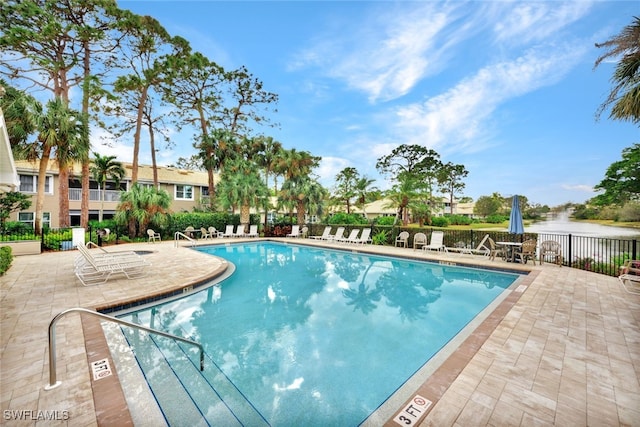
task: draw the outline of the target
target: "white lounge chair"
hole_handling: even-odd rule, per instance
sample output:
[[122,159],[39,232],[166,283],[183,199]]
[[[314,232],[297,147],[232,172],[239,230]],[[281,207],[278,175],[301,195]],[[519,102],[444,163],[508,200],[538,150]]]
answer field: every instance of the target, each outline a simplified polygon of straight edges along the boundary
[[226,225],[225,232],[220,236],[223,237],[234,237],[234,225]]
[[343,238],[339,240],[339,242],[346,243],[355,243],[358,237],[357,237],[360,231],[360,229],[352,229],[350,232],[349,236],[347,238]]
[[329,226],[326,226],[321,236],[309,236],[313,239],[326,240],[330,237],[331,228],[333,227]]
[[366,228],[362,230],[362,233],[360,237],[356,239],[353,243],[358,244],[367,244],[371,242],[370,234],[371,232],[371,228]]
[[88,286],[97,284],[104,283],[115,273],[122,273],[129,279],[142,277],[146,275],[146,269],[150,264],[145,259],[138,255],[132,257],[131,253],[111,253],[104,251],[94,256],[85,245],[78,245],[77,248],[82,257],[75,262],[75,274],[84,286]]
[[246,237],[245,229],[245,225],[241,224],[239,224],[236,229],[235,235],[234,233],[233,236],[238,238],[242,237]]
[[248,234],[247,232],[246,235],[246,237],[251,237],[255,238],[259,237],[258,226],[259,225],[250,225]]
[[335,234],[334,235],[330,235],[327,239],[329,241],[336,241],[336,242],[341,240],[344,238],[344,234],[345,228],[343,227],[338,227]]
[[459,247],[447,247],[447,252],[458,252],[461,254],[467,254],[472,255],[477,254],[485,256],[489,256],[491,252],[490,248],[486,244],[490,234],[485,234],[483,238],[480,242],[475,248]]
[[298,225],[292,225],[292,228],[291,233],[287,234],[286,233],[286,237],[292,237],[296,238],[301,236],[300,231],[300,226]]
[[620,282],[625,290],[629,293],[636,294],[640,294],[640,260],[627,260],[620,268],[620,273],[619,277]]
[[431,237],[429,244],[423,246],[421,250],[431,250],[442,251],[447,252],[447,247],[443,244],[444,236],[443,231],[436,230],[432,232]]

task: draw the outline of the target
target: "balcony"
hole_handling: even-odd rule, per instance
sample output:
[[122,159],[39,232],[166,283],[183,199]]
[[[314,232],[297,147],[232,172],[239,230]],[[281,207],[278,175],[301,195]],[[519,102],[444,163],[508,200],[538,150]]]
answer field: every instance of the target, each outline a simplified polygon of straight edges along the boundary
[[[120,202],[120,190],[104,190],[104,201],[107,202]],[[82,189],[78,188],[69,188],[69,201],[81,201]],[[101,201],[102,197],[101,195],[103,192],[101,189],[90,189],[89,197],[90,201]]]

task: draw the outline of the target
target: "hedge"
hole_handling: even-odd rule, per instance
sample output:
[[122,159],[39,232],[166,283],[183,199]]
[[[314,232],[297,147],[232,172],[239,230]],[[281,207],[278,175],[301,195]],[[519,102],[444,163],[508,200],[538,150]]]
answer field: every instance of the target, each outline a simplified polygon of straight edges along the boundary
[[11,247],[7,246],[2,246],[0,249],[0,275],[3,275],[9,268],[12,262],[13,257],[12,255],[12,251]]

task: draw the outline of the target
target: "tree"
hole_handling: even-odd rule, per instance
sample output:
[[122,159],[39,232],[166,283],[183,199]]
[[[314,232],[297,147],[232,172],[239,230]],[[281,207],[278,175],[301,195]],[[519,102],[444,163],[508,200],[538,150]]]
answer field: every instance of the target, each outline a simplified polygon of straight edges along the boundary
[[161,227],[167,224],[168,218],[169,208],[171,201],[169,194],[166,191],[150,187],[143,187],[136,183],[134,183],[130,190],[121,194],[120,200],[115,217],[116,222],[120,224],[126,224],[128,227],[128,234],[130,238],[143,235],[150,224],[157,225]]
[[604,60],[620,58],[618,62],[611,80],[614,86],[604,102],[597,110],[596,117],[598,119],[604,110],[612,106],[610,117],[619,120],[628,120],[636,124],[640,123],[640,17],[634,17],[632,23],[624,28],[620,33],[603,43],[596,44],[596,48],[606,48],[605,53],[598,57],[593,68],[598,67]]
[[117,188],[122,179],[125,177],[125,171],[122,165],[123,164],[116,160],[116,156],[102,156],[98,153],[94,153],[94,157],[93,164],[90,168],[90,172],[94,180],[98,182],[102,191],[101,192],[101,208],[99,214],[100,223],[103,219],[104,200],[107,180],[113,180]]
[[243,159],[235,159],[226,163],[223,170],[221,181],[219,185],[220,189],[218,196],[222,205],[227,208],[240,207],[240,224],[247,226],[250,222],[250,211],[251,207],[257,207],[261,206],[263,198],[268,197],[268,190],[265,185],[259,174],[258,169],[254,164]]
[[365,176],[363,176],[358,179],[356,183],[355,188],[356,199],[355,204],[362,209],[365,217],[367,216],[365,207],[367,203],[378,198],[380,194],[380,190],[372,184],[376,181]]
[[386,193],[386,197],[391,202],[384,206],[397,208],[397,213],[396,218],[402,219],[403,225],[407,225],[409,221],[408,212],[413,203],[418,197],[420,193],[417,189],[419,187],[416,176],[407,172],[401,172],[398,176],[396,184]]
[[475,204],[474,209],[474,214],[478,215],[482,217],[487,217],[493,215],[498,214],[502,208],[503,204],[502,198],[499,194],[495,193],[491,196],[482,196],[478,198]]
[[24,210],[29,208],[32,203],[29,196],[19,192],[12,191],[8,192],[0,193],[0,230],[4,230],[6,220],[10,217],[11,212]]
[[441,187],[441,191],[450,193],[450,202],[451,214],[454,214],[453,208],[454,204],[454,196],[456,192],[462,191],[465,187],[465,183],[461,180],[469,174],[464,165],[456,165],[450,162],[445,163],[438,172],[437,179]]
[[298,177],[286,180],[283,184],[280,190],[280,199],[286,202],[285,204],[295,206],[297,215],[297,224],[302,226],[305,222],[305,214],[315,215],[322,214],[323,202],[327,195],[327,191],[316,180],[311,179],[309,175],[304,175]]
[[622,205],[627,202],[640,200],[640,144],[635,144],[622,150],[622,159],[611,164],[608,168],[602,181],[594,187],[597,190],[604,190],[603,194],[597,196],[593,200],[595,204],[604,205],[615,204]]
[[346,167],[337,174],[335,179],[336,183],[334,190],[334,198],[340,205],[345,206],[347,214],[351,214],[351,207],[352,201],[356,196],[356,185],[359,178],[358,171],[352,167]]

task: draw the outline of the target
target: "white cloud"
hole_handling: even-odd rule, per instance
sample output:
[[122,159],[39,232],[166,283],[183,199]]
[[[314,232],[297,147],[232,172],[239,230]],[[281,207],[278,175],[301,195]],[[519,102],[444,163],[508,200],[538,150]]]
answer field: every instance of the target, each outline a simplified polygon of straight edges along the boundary
[[343,158],[327,156],[323,156],[319,167],[314,170],[319,176],[319,182],[323,185],[329,187],[333,185],[335,177],[340,171],[346,167],[350,167],[350,161]]
[[485,147],[485,138],[491,131],[489,124],[496,109],[509,100],[555,83],[568,73],[585,52],[584,48],[566,45],[560,47],[546,46],[528,52],[512,61],[505,61],[484,67],[449,90],[422,103],[416,103],[397,108],[394,115],[398,132],[404,135],[404,140],[408,143],[422,144],[431,147],[440,147],[445,146],[452,151],[465,150],[478,150]]
[[524,44],[529,42],[543,40],[557,33],[565,27],[586,15],[592,7],[592,1],[581,1],[559,2],[560,1],[510,3],[503,17],[495,24],[494,29],[497,40],[510,43],[515,42]]
[[594,190],[593,186],[584,184],[576,184],[572,185],[568,184],[563,184],[562,183],[561,188],[566,190],[573,191],[588,193],[594,193],[595,190]]

